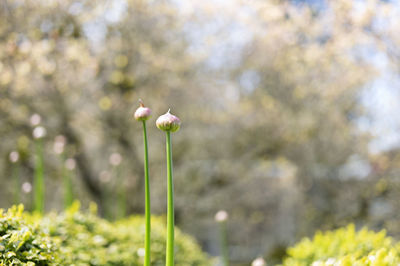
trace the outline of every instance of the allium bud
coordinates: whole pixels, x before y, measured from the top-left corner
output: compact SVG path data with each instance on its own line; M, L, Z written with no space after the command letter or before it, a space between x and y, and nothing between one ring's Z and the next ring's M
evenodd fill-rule
M19 158L20 157L18 152L16 151L12 151L9 155L9 160L13 163L14 163L18 162Z
M137 251L137 255L140 257L144 257L145 255L145 249L143 248L139 248Z
M136 110L134 114L134 118L138 121L145 121L150 118L151 114L151 109L147 107L145 107L142 100L140 98L139 101L140 107Z
M217 212L215 216L215 220L218 222L225 222L228 218L228 213L226 211L222 210L221 210Z
M258 257L260 258L256 258L252 263L251 266L265 266L267 265L265 261L262 257Z
M64 148L66 143L66 138L64 136L60 135L58 136L56 136L53 147L54 152L57 154L62 154L64 152Z
M167 110L169 111L165 114L160 116L156 121L156 125L160 130L167 131L175 132L179 130L181 122L179 118L175 116L170 113L170 110Z
M35 127L33 131L33 137L36 139L40 139L44 137L45 137L47 132L45 128L41 126L37 126L39 127Z
M41 121L41 117L40 115L35 113L36 114L33 114L30 118L30 122L32 126L37 126L39 125Z
M99 176L101 182L106 183L110 182L112 177L110 172L105 170L101 171L101 172Z
M116 166L120 165L122 161L122 157L121 154L117 153L112 153L109 158L109 161L111 165Z
M32 189L32 187L31 183L27 182L24 182L22 185L22 189L24 193L30 193Z
M68 158L65 162L65 167L69 170L74 170L76 167L76 163L75 159L72 158Z

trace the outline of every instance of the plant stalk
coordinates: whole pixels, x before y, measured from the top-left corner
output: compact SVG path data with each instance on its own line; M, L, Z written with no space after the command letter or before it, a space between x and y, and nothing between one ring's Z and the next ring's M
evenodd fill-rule
M43 146L42 139L41 141L40 139L36 141L36 163L35 167L34 184L34 211L39 212L37 213L43 214L44 208L44 195L45 191L44 176L43 155Z
M120 219L125 218L127 214L127 206L126 202L127 198L126 188L125 184L121 181L121 186L120 184L118 196L119 196L118 208L119 212L118 217Z
M62 161L64 162L63 167L63 171L64 191L64 205L65 209L67 209L72 205L73 201L73 193L71 176L71 172L65 165L65 158L66 157L62 156Z
M18 163L14 163L12 167L12 176L15 183L14 200L14 204L17 205L19 204L21 200L20 193L21 187L21 183L19 173L19 165Z
M144 163L145 185L145 218L146 222L145 227L145 249L144 266L150 266L150 252L151 230L151 221L150 198L150 183L149 176L148 153L148 143L147 138L146 121L143 120L143 127L144 149Z
M170 131L166 131L166 143L167 165L167 196L167 241L166 246L167 244L166 251L166 266L174 266L174 211L173 180L172 157L172 149Z
M221 252L223 263L224 266L229 266L229 253L227 237L227 225L226 221L224 221L219 223L220 225L220 240Z

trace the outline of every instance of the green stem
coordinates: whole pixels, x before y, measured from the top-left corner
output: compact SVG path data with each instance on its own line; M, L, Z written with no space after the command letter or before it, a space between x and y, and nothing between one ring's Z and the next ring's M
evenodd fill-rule
M166 266L174 266L174 207L173 184L173 180L172 157L172 147L171 142L170 131L166 131L166 143L167 165L167 196L168 197L167 204L167 236L166 259Z
M223 261L223 265L225 266L229 266L229 252L227 238L227 228L226 221L222 221L224 222L220 222L220 237L221 253Z
M43 144L41 140L37 140L36 143L36 163L35 167L34 186L34 211L39 212L37 213L43 214L44 208L44 196L45 190L44 177L43 156Z
M64 203L65 209L69 208L72 205L73 201L73 195L72 182L70 172L65 166L65 159L63 155L63 163L64 161L63 168L63 172L64 190Z
M14 200L14 204L16 205L20 203L20 192L21 188L19 172L19 167L18 163L14 163L12 167L12 177L15 183Z
M146 125L146 121L143 121L143 126L144 148L144 163L145 185L145 213L146 225L145 240L145 249L144 266L150 266L150 246L151 226L151 222L150 199L150 184L149 177L148 154L148 145L147 136Z
M114 203L112 199L112 194L113 194L110 190L108 183L104 189L104 199L103 197L104 214L105 218L110 221L114 219L112 218L116 216L114 215L111 209L115 209L113 207Z
M123 175L121 173L121 166L116 166L114 170L115 172L116 179L117 179L119 184L121 184L118 187L118 208L119 212L118 215L118 219L122 219L122 218L126 217L127 211L127 207L126 200L127 198L126 187L125 183L123 179Z

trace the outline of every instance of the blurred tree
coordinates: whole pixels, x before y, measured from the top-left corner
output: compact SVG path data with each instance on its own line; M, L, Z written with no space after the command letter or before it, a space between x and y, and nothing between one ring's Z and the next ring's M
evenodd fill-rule
M51 153L54 137L61 134L66 137L65 155L75 159L79 179L74 181L74 191L82 201L95 200L101 208L115 205L119 187L128 188L128 213L143 211L143 174L140 124L133 122L132 114L140 97L158 115L170 108L182 119L182 129L174 140L176 206L177 224L195 234L209 251L215 252L218 241L213 215L218 209L226 209L230 214L229 227L233 260L251 261L254 257L270 252L281 256L283 248L305 234L310 234L317 228L331 228L353 218L363 223L368 220L370 201L367 188L378 181L375 172L365 174L372 161L368 151L369 134L358 127L357 119L365 114L360 98L364 87L379 74L370 55L380 52L390 55L395 63L398 18L390 27L378 23L393 4L369 0L364 6L348 0L328 1L317 13L314 6L292 4L288 1L232 1L228 5L201 1L191 6L185 2L128 0L64 1L5 0L0 3L0 129L1 177L3 183L0 199L3 205L11 203L10 179L9 152L16 149L20 153L21 183L32 182L33 165L30 117L36 113L42 116L42 125L49 131L45 141L45 155L48 208L62 208L61 165L56 155ZM149 120L150 169L153 211L165 213L164 135L150 127L154 120ZM119 170L124 179L117 180L108 162L109 156L117 151L123 158ZM358 163L355 173L348 170L354 162Z

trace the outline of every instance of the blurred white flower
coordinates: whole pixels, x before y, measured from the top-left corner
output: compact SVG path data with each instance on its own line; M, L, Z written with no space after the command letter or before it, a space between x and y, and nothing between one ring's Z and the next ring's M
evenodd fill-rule
M45 137L47 132L45 128L41 126L38 126L34 128L33 132L33 136L35 139L39 139Z
M325 263L327 266L330 265L335 265L336 261L336 259L334 258L328 258Z
M261 257L258 258L257 258L252 262L251 266L265 266L267 265L265 260Z
M215 220L218 222L225 222L228 218L228 213L226 211L222 210L221 210L217 212L215 216Z
M35 113L36 114L33 114L30 118L30 122L32 126L37 126L39 125L41 121L41 117L40 115Z
M76 167L76 160L72 158L68 158L65 162L65 167L69 170L74 170Z
M112 153L109 158L109 163L114 166L117 166L121 164L122 160L122 156L118 153Z
M27 182L24 182L22 185L22 191L25 193L30 193L32 191L32 187L31 183Z
M19 158L20 157L18 152L17 151L13 151L9 154L9 158L10 162L14 163L18 162Z
M60 136L56 136L53 147L53 151L57 154L60 154L64 152L64 148L66 143L66 138L62 135L58 135Z
M140 257L144 257L145 255L145 249L143 248L139 248L137 251L137 255Z
M108 171L105 170L101 172L99 176L100 181L104 183L107 183L111 181L111 173Z

